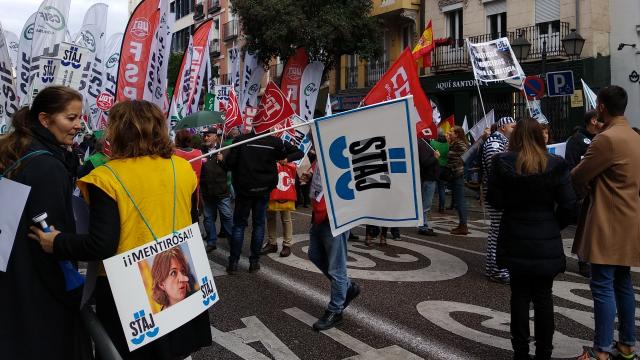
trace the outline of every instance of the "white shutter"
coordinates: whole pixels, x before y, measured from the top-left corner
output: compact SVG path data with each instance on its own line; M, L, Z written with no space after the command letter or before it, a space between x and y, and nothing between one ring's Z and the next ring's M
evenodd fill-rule
M486 2L485 5L485 10L486 16L489 16L502 13L506 13L507 11L506 0L494 0L496 1Z
M560 0L536 0L535 22L540 23L559 20L560 18Z

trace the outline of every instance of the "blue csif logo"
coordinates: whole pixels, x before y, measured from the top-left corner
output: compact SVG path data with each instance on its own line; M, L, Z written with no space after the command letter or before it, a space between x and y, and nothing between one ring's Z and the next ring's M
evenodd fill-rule
M391 174L407 173L406 154L405 148L387 148L386 139L383 135L351 142L348 146L346 137L342 136L335 139L329 147L329 156L331 161L336 167L346 170L338 179L335 184L335 192L342 200L355 200L356 193L372 189L391 189ZM347 149L349 156L344 156Z
M129 326L131 330L131 334L132 338L131 341L134 345L138 345L144 342L145 337L152 338L158 335L160 329L156 325L152 314L145 316L145 310L141 310L133 313L133 321L130 322Z
M202 301L203 305L207 306L211 303L215 302L217 298L217 294L213 285L212 281L208 279L208 276L203 276L201 286L200 288L202 296Z

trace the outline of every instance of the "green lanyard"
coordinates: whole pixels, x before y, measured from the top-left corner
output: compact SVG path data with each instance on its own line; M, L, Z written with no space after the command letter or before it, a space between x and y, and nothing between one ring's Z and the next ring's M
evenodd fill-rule
M126 187L122 181L116 173L108 164L102 165L111 171L115 178L116 178L123 188L148 229L153 237L156 242L158 239L151 227L149 223L134 200L131 194ZM176 178L175 164L171 157L171 162L172 166L174 183L174 193L173 216L173 220L172 233L175 234L176 232L176 205L177 199Z
M17 160L10 166L0 175L0 179L6 177L9 173L20 165L22 161L23 161L34 156L45 154L54 155L50 152L45 150L39 150L32 152L25 155L21 157Z

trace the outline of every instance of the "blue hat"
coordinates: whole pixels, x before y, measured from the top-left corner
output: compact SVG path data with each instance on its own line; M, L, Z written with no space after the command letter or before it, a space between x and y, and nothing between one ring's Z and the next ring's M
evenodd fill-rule
M508 124L517 122L511 117L503 117L499 119L497 123L497 127L501 127Z

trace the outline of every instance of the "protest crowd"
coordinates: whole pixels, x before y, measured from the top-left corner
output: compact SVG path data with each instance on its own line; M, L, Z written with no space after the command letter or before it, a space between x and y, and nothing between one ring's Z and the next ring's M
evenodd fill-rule
M417 183L416 219L393 227L392 214L385 222L369 215L355 225L366 225L363 240L336 222L336 201L355 199L370 189L392 187L389 177L410 173L392 163L374 178L377 150L386 146L375 136L356 141L339 137L326 149L321 146L321 123L339 123L341 114L331 115L330 100L325 118L314 114L297 124L287 99L278 105L286 109L278 118L270 118L271 97L286 98L276 84L268 83L253 124L244 123L236 94L231 92L221 121L184 127L182 94L174 94L170 110L149 99L120 98L97 120L104 125L99 131L89 132L84 117L85 95L68 85L41 86L31 100L12 114L10 132L0 136L0 171L3 180L30 187L16 218L14 241L0 279L0 359L182 359L212 343L208 307L217 300L205 255L228 248L226 271L231 276L241 271L240 258L248 256L250 274L261 271L261 256L291 257L293 240L292 212L309 208L308 258L330 282L327 307L312 328L321 332L341 324L347 307L366 289L348 277L349 241L360 241L367 247L385 248L388 236L399 242L401 232L427 236L436 241L441 234L432 227L432 212L456 214L459 223L448 234L463 238L470 234L469 215L471 205L479 205L488 220L484 273L486 280L510 287L510 329L514 360L530 359L530 337L535 337L535 360L553 358L554 306L552 291L555 277L567 270L561 231L571 224L577 226L572 252L579 257L580 274L590 279L595 327L593 346L576 356L579 360L636 359L636 302L629 268L640 266L640 136L624 116L628 101L626 90L613 84L599 90L593 110L585 112L583 125L567 140L564 157L550 153L549 122L529 117L517 118L506 116L478 127L474 136L466 126L419 126L419 119L411 118L409 136L399 150L416 155ZM121 300L132 289L115 286L117 276L133 269L142 276L149 307L146 311L132 308L124 315ZM413 107L424 122L422 95L414 90L388 102L369 96L362 103ZM187 319L155 339L169 310L190 311ZM374 114L374 107L364 107L343 116ZM396 160L400 151L391 147L381 157ZM409 209L412 202L409 196L394 200ZM530 333L530 308L534 313L534 334ZM343 174L338 177L330 171L333 163ZM242 254L246 236L250 253ZM344 188L329 188L345 179ZM200 274L202 258L208 275ZM94 336L97 325L103 336ZM77 212L84 206L85 219Z

